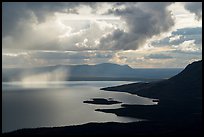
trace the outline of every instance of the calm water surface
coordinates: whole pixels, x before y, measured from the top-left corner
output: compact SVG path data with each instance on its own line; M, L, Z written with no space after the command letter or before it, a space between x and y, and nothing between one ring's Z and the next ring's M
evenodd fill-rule
M132 95L128 93L105 91L101 91L100 88L109 86L113 86L123 84L131 83L133 82L119 81L70 81L66 82L57 82L41 83L43 82L28 84L30 83L24 83L24 84L16 82L10 83L2 83L2 132L7 132L23 128L50 127L76 125L92 122L130 122L139 121L139 119L124 117L120 117L113 114L93 111L98 108L120 108L121 104L107 105L101 105L87 104L82 101L89 100L92 98L112 98L115 100L123 102L125 104L144 104L148 105L153 104L152 100L147 98L140 97L136 95Z

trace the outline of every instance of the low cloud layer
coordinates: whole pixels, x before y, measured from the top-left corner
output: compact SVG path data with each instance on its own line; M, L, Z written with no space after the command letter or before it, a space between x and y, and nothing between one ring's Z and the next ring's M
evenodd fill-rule
M27 67L46 66L63 64L67 65L84 64L96 64L104 62L107 62L114 56L115 52L109 51L46 51L38 50L40 51L30 50L3 50L2 57L2 63L3 67Z
M145 58L156 59L172 59L173 57L168 55L162 54L151 54L149 55Z

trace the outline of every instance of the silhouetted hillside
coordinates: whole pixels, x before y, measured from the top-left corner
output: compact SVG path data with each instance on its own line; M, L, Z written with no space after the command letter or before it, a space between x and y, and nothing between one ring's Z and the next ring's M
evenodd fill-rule
M147 97L154 98L158 98L161 100L177 100L179 97L179 101L188 99L189 98L194 98L201 99L202 89L202 61L198 61L189 65L180 73L167 80L159 81L161 82L143 83L136 83L118 86L105 88L102 88L102 90L108 90L115 91L113 90L128 92L142 96Z
M103 88L103 90L119 91L128 92L142 96L146 97L155 98L159 99L159 104L154 106L132 105L123 105L123 108L112 110L96 110L100 111L112 113L116 113L117 115L124 116L139 117L141 118L154 120L173 121L177 118L177 121L187 122L191 119L201 119L202 107L202 61L197 61L187 66L182 72L175 76L169 79L158 82L146 83L137 83L118 86L115 87Z

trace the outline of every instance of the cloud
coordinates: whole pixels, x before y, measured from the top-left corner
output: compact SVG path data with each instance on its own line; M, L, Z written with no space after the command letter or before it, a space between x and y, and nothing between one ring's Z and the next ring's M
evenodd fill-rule
M186 10L190 11L190 12L195 14L196 15L196 19L198 20L202 19L202 2L186 2L184 7L185 7Z
M10 26L15 26L15 29L12 28L10 33L6 34L2 37L2 48L18 49L22 49L45 50L90 50L101 49L98 46L100 37L111 31L113 31L116 26L109 21L109 22L102 20L99 21L95 20L77 20L79 21L73 20L61 20L64 18L58 18L58 14L54 16L48 16L43 22L39 23L35 16L29 16L28 18L24 18L20 16L19 15L18 20L10 20L14 23ZM11 25L5 23L9 20L2 18L5 22L2 28L9 31L7 28ZM11 7L7 5L10 8L3 7L7 10L3 10L8 14ZM62 14L67 17L65 18L70 17L66 14ZM15 10L18 11L18 10L14 8ZM22 10L22 12L24 11L26 10ZM9 19L13 17L11 16ZM43 11L42 12L44 15Z
M175 41L180 39L182 35L174 35L176 36L169 37L169 42Z
M196 27L192 28L187 28L177 29L177 30L172 32L172 34L177 35L201 35L202 33L202 27Z
M152 59L172 59L173 57L169 55L163 54L151 54L146 57L148 60L149 58Z
M158 35L169 30L174 24L174 21L172 17L171 18L171 14L167 9L167 7L172 3L136 3L135 5L133 4L125 5L127 6L123 9L119 9L109 10L108 14L113 14L121 17L121 19L125 21L127 25L127 30L124 30L118 29L107 35L100 40L100 44L102 48L106 49L121 50L127 50L131 49L135 50L144 45L145 42L153 36Z
M199 48L196 46L195 41L196 40L187 40L189 41L184 41L184 42L178 45L173 45L174 48L177 48L175 49L183 52L188 52L186 53L191 52L195 52L199 51Z
M55 48L55 49L59 49L61 47L56 46L59 40L56 35L60 35L64 30L64 29L57 26L58 25L57 22L50 20L43 23L39 24L36 23L34 18L30 19L32 20L21 21L16 30L12 31L12 34L8 36L2 37L2 46L3 48L20 49L45 49L49 50Z
M105 52L105 53L102 51L78 51L80 52L76 51L54 51L56 52L50 51L43 51L33 52L31 51L30 53L33 58L43 59L48 60L57 59L61 60L59 59L81 59L98 58L108 58L112 57L113 52Z
M166 52L158 53L159 52L153 53L147 54L149 53L143 54L144 53L140 54L137 49L136 51L127 51L129 52L124 51L120 51L120 53L118 53L109 61L114 63L117 62L119 64L127 64L133 68L167 68L167 67L171 68L176 66L178 64L174 61L177 60L170 54L166 54ZM170 63L173 62L176 64L174 64ZM151 57L148 57L149 56Z
M122 2L100 3L90 2L86 3L64 2L49 3L43 2L34 2L30 3L24 2L18 3L14 2L7 3L3 1L2 8L2 49L8 49L8 52L3 52L2 59L2 65L11 66L38 66L64 64L96 64L106 62L129 64L132 66L139 66L160 67L160 61L162 61L164 67L167 63L171 63L169 60L176 60L170 66L174 64L183 55L187 61L190 57L186 56L200 57L202 46L202 27L195 28L194 26L200 26L200 21L194 20L194 15L188 12L188 10L192 12L201 19L199 11L203 9L196 2L183 4L179 3L174 4L168 3L150 3ZM130 55L129 53L124 56L121 53L129 52L130 50L135 52ZM165 59L164 55L168 56L173 59ZM174 53L182 55L176 58ZM158 38L163 40L155 42ZM171 51L171 53L166 55L167 51ZM150 57L157 58L152 61ZM187 10L183 9L185 4ZM171 35L166 36L166 32ZM181 60L176 64L182 63ZM192 8L194 4L198 5ZM14 51L15 48L19 50ZM174 26L174 20L176 23ZM172 18L172 13L174 14Z
M169 30L174 24L171 14L166 10L167 6L171 4L169 3L112 3L109 5L116 5L116 8L112 9L109 9L107 15L113 14L121 18L121 24L126 24L126 28L119 28L109 22L105 21L99 21L91 24L89 23L83 26L87 28L82 28L78 27L78 31L75 31L77 35L71 35L63 40L56 37L59 35L63 36L63 31L65 35L70 35L65 32L72 32L76 25L68 28L66 21L65 22L67 25L61 23L61 28L57 27L59 22L55 22L56 18L55 14L56 12L67 13L71 10L75 10L75 7L79 7L85 5L97 10L100 6L100 3L95 4L93 3L41 3L3 3L3 48L6 44L7 49L13 45L20 45L26 49L71 50L79 50L83 49L88 50L92 49L113 50L121 50L136 49L144 44L147 40L153 36ZM101 27L105 25L105 29ZM81 11L79 9L75 12ZM7 24L8 21L11 24ZM86 34L90 34L85 37ZM16 16L13 18L14 14Z
M89 63L96 64L106 62L111 58L113 57L115 53L111 51L58 51L34 50L6 50L4 49L2 53L2 66L5 67L19 67L26 66L24 67L44 66L56 65L60 64L62 65L85 64Z
M35 18L36 18L37 23L41 23L45 22L48 17L53 16L56 12L70 14L79 14L78 11L81 8L79 7L84 5L92 8L92 10L96 9L99 7L100 3L90 2L3 2L2 5L2 19L3 17L2 24L3 28L2 29L2 35L5 36L10 35L14 30L18 28L18 26L19 22L29 20L34 17Z
M119 55L121 54L115 53L113 57L109 59L109 62L120 64L127 64L127 60L128 58L124 56Z
M31 15L29 11L26 10L26 5L23 3L15 3L17 2L5 3L6 2L2 3L2 36L6 36L11 34L14 30L15 31L18 24L17 23L22 20L25 19L30 18Z
M111 31L113 31L115 26L110 23L109 23L102 21L90 21L87 27L77 32L72 33L66 37L62 38L59 44L60 45L62 50L98 50L102 49L99 44L100 38L101 36L105 35Z
M158 41L155 41L151 43L155 46L174 45L178 45L186 41L193 40L195 40L195 44L198 45L202 46L202 27L195 27L193 28L186 28L178 29L172 32L171 35L171 36L166 37Z
M177 36L175 35L179 36L178 35L182 36L178 39L174 41L175 42L171 44L174 44L176 42L179 44L185 41L191 40L195 40L195 44L202 44L202 27L197 27L193 28L185 28L179 29L173 32L172 31L172 35Z

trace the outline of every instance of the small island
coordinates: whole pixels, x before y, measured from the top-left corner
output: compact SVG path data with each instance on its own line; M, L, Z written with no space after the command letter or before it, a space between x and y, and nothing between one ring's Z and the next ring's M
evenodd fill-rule
M109 105L122 103L123 102L116 101L111 98L107 99L101 98L93 98L95 99L84 101L82 102L85 103L93 104L104 105Z

